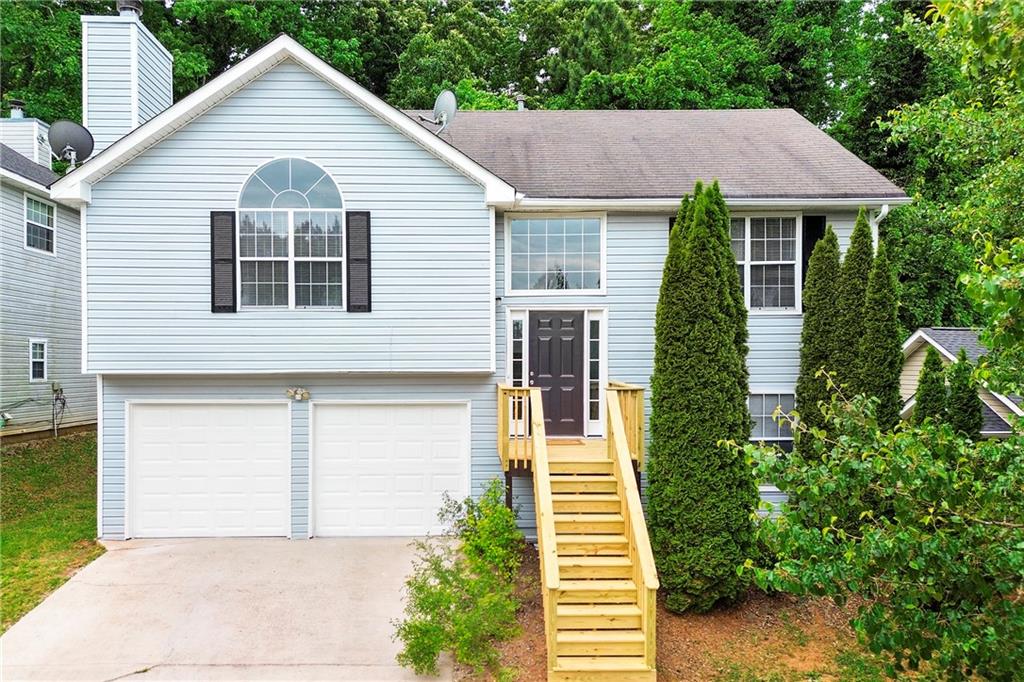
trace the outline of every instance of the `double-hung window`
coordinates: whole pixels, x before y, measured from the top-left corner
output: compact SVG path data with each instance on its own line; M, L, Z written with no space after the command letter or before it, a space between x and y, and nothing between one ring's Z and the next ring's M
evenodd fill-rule
M800 257L799 248L798 221L795 216L776 216L772 217L732 217L730 224L730 238L748 308L752 311L798 311L800 295L798 266Z
M25 247L53 254L55 250L55 206L25 194Z
M777 407L783 415L793 412L795 406L794 395L785 393L752 393L748 398L751 417L753 421L753 427L750 440L754 442L763 442L774 445L787 452L793 451L793 437L790 425L785 419L778 420L773 416Z
M47 359L47 341L42 339L30 339L29 344L29 378L31 382L45 382L48 376Z
M339 308L343 307L344 271L344 219L341 196L332 178L319 166L301 159L279 159L266 164L251 176L242 190L239 203L238 239L240 302L244 308Z
M509 291L532 294L548 292L600 293L603 289L604 252L602 218L593 216L513 217L508 224L509 238L508 267L506 271Z

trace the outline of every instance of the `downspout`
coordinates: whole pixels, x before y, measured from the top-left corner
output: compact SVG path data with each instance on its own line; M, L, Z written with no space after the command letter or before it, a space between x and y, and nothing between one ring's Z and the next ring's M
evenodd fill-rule
M877 249L879 242L879 224L886 218L890 211L890 207L889 204L883 204L877 214L869 220L869 224L872 234L873 246Z

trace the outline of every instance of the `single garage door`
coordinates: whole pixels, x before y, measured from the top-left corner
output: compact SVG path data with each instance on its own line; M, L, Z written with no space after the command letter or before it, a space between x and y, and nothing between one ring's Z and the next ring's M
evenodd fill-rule
M290 437L289 411L287 403L237 403L217 403L131 404L129 408L129 521L132 537L190 537L285 536L289 535Z
M390 535L395 536L413 536L440 531L436 516L445 491L460 499L469 493L469 406L463 403L395 404L348 404L313 403L313 532L318 536Z

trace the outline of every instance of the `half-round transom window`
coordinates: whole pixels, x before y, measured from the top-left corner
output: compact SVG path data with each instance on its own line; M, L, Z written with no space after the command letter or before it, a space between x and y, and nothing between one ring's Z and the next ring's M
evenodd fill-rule
M302 159L285 158L273 161L258 169L245 184L239 200L239 208L262 209L342 209L341 196L332 178L321 167Z

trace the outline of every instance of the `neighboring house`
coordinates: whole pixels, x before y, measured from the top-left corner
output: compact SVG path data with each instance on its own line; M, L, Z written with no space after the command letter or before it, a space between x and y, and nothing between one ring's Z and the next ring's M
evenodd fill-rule
M81 349L81 257L78 210L51 200L48 187L57 177L50 169L49 146L38 138L47 132L47 125L37 119L25 118L20 105L14 105L11 118L0 119L0 437L6 438L96 423L96 377L82 372Z
M902 416L906 419L912 415L915 403L915 396L928 345L933 346L939 353L945 366L956 361L960 350L964 349L969 360L975 364L986 351L975 330L967 328L938 327L917 329L903 345L904 360L901 378L901 396L904 402ZM977 392L983 403L983 418L982 437L1006 437L1013 433L1013 423L1024 415L1024 400L1019 396L1007 396L979 387Z
M120 17L83 17L86 122L97 134L99 153L53 185L53 197L82 207L86 370L100 379L100 532L101 537L415 535L434 530L441 492L468 495L502 472L496 444L499 383L544 387L547 434L579 440L604 436L606 387L611 379L647 386L652 369L655 314L670 222L696 179L718 179L733 213L732 236L749 306L751 390L757 440L788 440L769 418L776 403L791 404L798 369L803 275L812 244L831 223L845 248L861 205L875 218L908 199L904 193L792 110L579 112L461 112L440 136L337 72L287 36L278 37L170 108L170 58L132 14ZM533 524L530 486L516 480L525 525ZM164 99L142 111L153 91Z

